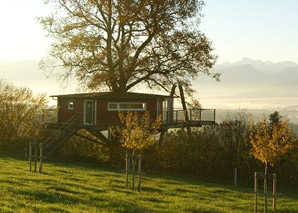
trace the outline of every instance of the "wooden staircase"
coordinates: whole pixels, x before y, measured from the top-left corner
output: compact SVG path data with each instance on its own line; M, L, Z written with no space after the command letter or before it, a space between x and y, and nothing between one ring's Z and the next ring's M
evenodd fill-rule
M70 128L77 120L79 116L78 115L74 115L65 123L50 136L43 144L43 157L44 159L49 157L49 156L53 154L66 142L80 129L76 128Z

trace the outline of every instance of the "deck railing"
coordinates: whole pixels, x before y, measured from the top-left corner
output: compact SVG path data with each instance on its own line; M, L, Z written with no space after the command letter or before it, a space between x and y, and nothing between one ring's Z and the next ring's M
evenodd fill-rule
M215 122L216 116L216 110L214 109L189 109L185 111L181 109L176 109L178 110L168 111L163 111L162 115L163 119L163 123L179 123L186 122L185 118L185 114L187 114L188 120L190 122L199 122L204 121Z

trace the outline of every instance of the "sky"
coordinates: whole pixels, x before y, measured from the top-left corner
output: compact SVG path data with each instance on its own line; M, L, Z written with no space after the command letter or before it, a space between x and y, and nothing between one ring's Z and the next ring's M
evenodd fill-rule
M202 12L204 16L201 21L200 29L212 42L214 49L214 54L218 55L218 63L240 61L243 57L265 61L279 62L284 61L292 61L298 63L298 0L206 0L206 4L203 8ZM38 61L47 56L51 42L49 38L46 38L41 26L35 18L49 14L49 6L43 4L43 0L24 0L4 1L0 1L0 78L5 78L17 85L26 86L32 89L36 92L45 92L50 95L76 92L76 84L73 80L67 88L61 88L55 78L46 79L38 68ZM204 91L200 83L198 92L204 107L214 107L215 101L219 99L216 97L211 100L202 98L212 96L208 88ZM243 101L245 107L250 107L251 103L246 100L230 103L241 107ZM10 65L5 62L19 62L14 69L9 69ZM34 67L32 70L29 63L19 63L28 60L34 60ZM220 92L222 83L210 86ZM219 105L225 107L228 101L224 99ZM23 66L28 66L27 70L31 70L31 72L25 73ZM257 103L257 105L264 106Z
M206 0L206 5L202 11L205 17L201 21L201 30L212 40L215 54L219 56L218 63L229 61L230 62L240 61L242 57L276 62L283 61L293 61L298 63L298 15L297 11L298 7L298 0ZM36 20L36 16L42 16L49 13L49 7L43 4L43 0L15 0L13 1L1 1L0 6L0 61L38 60L46 56L50 46L50 40L46 38L41 26Z
M201 25L201 29L213 42L213 46L219 57L219 62L227 61L232 62L239 61L242 57L246 57L266 61L268 60L273 62L290 61L298 62L298 29L297 25L298 21L298 0L207 0L206 5L203 9L203 13L206 17L202 19Z

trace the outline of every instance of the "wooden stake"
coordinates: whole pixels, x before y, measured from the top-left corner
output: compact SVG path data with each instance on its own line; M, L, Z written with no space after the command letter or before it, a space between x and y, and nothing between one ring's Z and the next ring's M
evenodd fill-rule
M32 169L32 142L29 142L29 170L31 173Z
M34 146L34 162L35 160L34 164L35 162L34 167L34 172L37 172L37 144L35 141Z
M258 190L258 176L257 172L255 172L254 179L254 187L255 199L254 212L257 213L257 204Z
M234 171L234 186L237 187L237 168L235 168Z
M138 190L140 193L141 189L141 155L139 155L139 157L138 161L139 159L138 164Z
M277 189L277 177L275 173L273 173L273 205L272 203L273 207L273 212L275 213L276 211L276 203Z
M126 152L126 164L125 179L125 187L127 190L128 186L128 172L130 168L129 167L129 162L128 155Z
M43 159L43 143L40 143L40 156L39 171L40 175L42 172L42 165L43 161L42 163Z
M267 213L267 179L265 176L264 181L264 212Z
M133 153L132 158L132 181L131 179L132 183L131 181L132 185L132 190L134 191L135 190L134 183L135 169L135 156Z
M26 160L28 156L27 157L28 149L27 151L27 146L25 146L25 160Z

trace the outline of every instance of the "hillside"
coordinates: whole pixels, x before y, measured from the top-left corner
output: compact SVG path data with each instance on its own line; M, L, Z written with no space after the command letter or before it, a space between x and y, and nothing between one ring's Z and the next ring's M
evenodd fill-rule
M143 180L143 189L141 193L131 191L124 188L124 175L120 170L97 166L84 163L76 163L46 162L44 166L45 174L37 174L28 172L28 165L26 161L11 156L6 154L0 153L0 165L1 169L0 178L0 192L2 196L0 200L0 212L50 212L54 211L63 212L93 212L97 211L114 212L253 212L253 197L252 188L240 188L236 189L231 186L210 183L199 181L195 179L178 177L173 177L166 175L160 175L146 174ZM277 207L279 212L293 212L298 209L298 195L290 194L284 194L277 199ZM260 196L260 206L262 201Z

